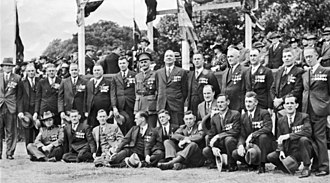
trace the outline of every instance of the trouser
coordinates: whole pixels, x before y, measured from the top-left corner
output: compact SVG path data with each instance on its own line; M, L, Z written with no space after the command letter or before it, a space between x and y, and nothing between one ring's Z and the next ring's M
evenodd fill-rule
M228 164L232 166L235 165L236 165L236 161L233 160L232 154L235 149L237 146L237 139L236 139L233 137L226 137L226 138L220 141L219 140L215 142L214 147L218 147L221 151L221 154L227 154L228 160ZM204 157L213 162L215 161L215 156L213 155L212 148L209 146L208 146L203 149L203 153Z
M149 114L147 123L149 123L147 124L153 128L155 128L157 125L158 119L158 115L156 114Z
M304 166L309 166L311 163L311 159L313 150L312 143L307 137L302 137L298 140L292 141L292 144L296 145L297 144L299 145L295 147L290 147L289 145L289 152L285 152L286 156L292 156L298 163L302 161ZM287 172L287 171L283 164L279 159L280 151L274 151L267 155L267 160L273 164L281 170L285 172Z
M183 112L183 108L182 111L174 111L170 110L169 106L166 103L166 108L164 108L168 111L171 118L170 119L170 124L177 124L179 126L184 124L183 119L184 115Z
M16 114L14 113L10 113L8 109L7 108L6 104L3 104L1 108L0 106L0 138L1 136L6 138L6 143L7 147L6 151L6 155L14 155L15 150L17 141L17 121ZM1 138L0 143L0 157L2 154L3 145L3 141ZM4 135L5 132L5 137Z
M204 101L200 99L197 93L196 95L192 95L191 98L190 103L189 110L191 110L194 115L197 116L198 114L198 105L202 102Z
M36 145L32 143L31 143L27 145L27 149L31 156L35 157L36 159L49 158L56 157L54 158L58 161L61 160L61 159L63 155L63 147L61 146L55 147L49 152L45 152L40 148L38 149Z
M261 152L261 163L266 163L267 161L267 155L275 150L272 135L266 134L262 134L251 142L251 143L255 144L260 148ZM233 151L232 156L235 161L239 161L246 164L245 157L239 156L237 150L237 149Z
M64 154L62 158L65 162L89 162L93 160L92 153L91 154L90 149L83 149L78 152L72 149L70 152Z
M172 140L166 140L164 141L165 151L165 158L174 158L178 156L182 156L180 157L184 158L184 162L181 163L185 164L188 167L198 167L203 165L204 161L203 154L202 156L202 151L199 147L195 142L192 142L186 145L185 146L183 149L178 147L177 143L176 145Z
M315 156L313 160L312 168L315 169L319 169L317 170L329 172L329 160L327 146L326 132L327 116L319 116L317 115L313 112L311 112L310 115L312 130L313 134L312 137L316 144L318 148L318 155Z
M29 153L27 148L28 144L33 143L35 139L38 134L38 130L33 126L29 128L24 128L25 143L28 154Z

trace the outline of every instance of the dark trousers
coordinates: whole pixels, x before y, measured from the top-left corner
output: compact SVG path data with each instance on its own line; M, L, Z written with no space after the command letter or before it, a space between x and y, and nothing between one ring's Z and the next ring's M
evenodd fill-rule
M236 165L236 160L235 162L232 156L233 151L236 149L237 145L237 139L236 139L233 137L226 137L226 138L220 141L219 140L215 142L214 147L218 147L221 151L221 154L227 154L228 160L228 164L231 165ZM215 161L215 156L213 155L212 148L209 146L208 146L203 149L203 153L204 157L213 162Z
M267 161L267 155L275 150L272 135L265 134L261 134L260 136L255 139L254 139L252 143L255 144L260 148L261 152L261 163L266 163ZM234 150L232 156L235 161L239 161L246 164L245 157L239 156L237 150L238 149Z
M184 164L189 167L198 167L203 165L204 161L203 154L202 156L202 151L199 147L195 142L192 142L186 145L185 146L183 149L178 147L178 145L171 140L166 140L164 141L165 151L165 158L174 158L178 156L182 156L180 157L184 158Z
M312 150L313 150L312 143L307 137L302 137L298 139L300 140L296 140L291 143L294 143L296 145L297 142L298 146L295 148L289 147L289 152L285 152L286 156L291 156L295 158L293 159L296 159L298 163L302 161L304 166L308 166L311 164ZM283 164L279 159L280 151L274 151L267 155L267 160L273 164L281 170L285 172L287 172L287 171Z
M6 137L6 143L7 147L6 151L6 155L13 155L15 151L17 140L17 120L16 115L14 112L13 114L8 111L6 104L3 104L0 109L0 137ZM3 145L3 141L1 138L0 143L0 157L2 154ZM7 136L4 136L4 132L5 134Z
M49 152L45 152L40 149L36 148L38 147L32 143L31 143L27 145L27 149L30 155L38 159L45 158L49 158L56 157L54 158L58 161L62 159L63 153L63 147L61 146L55 147Z
M202 102L204 101L202 99L201 101L198 95L192 95L191 98L189 109L190 110L191 110L196 117L198 114L198 105Z
M65 162L92 162L93 160L92 154L89 149L83 149L78 152L77 152L73 150L72 150L69 152L64 154L62 158Z
M170 123L171 124L177 124L179 126L184 124L183 119L184 116L183 112L183 108L182 111L172 111L167 104L166 105L165 109L168 111L170 116L171 116Z
M147 123L149 123L147 124L153 128L155 128L157 125L158 119L158 115L156 114L149 114Z
M33 126L30 128L26 128L22 127L24 128L25 141L26 149L28 145L28 144L33 143L35 139L38 134L38 130ZM28 151L27 151L28 153L30 152Z

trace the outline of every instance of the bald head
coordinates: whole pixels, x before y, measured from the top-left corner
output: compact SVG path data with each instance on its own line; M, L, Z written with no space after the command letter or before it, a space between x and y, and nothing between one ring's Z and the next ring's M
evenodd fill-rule
M239 56L240 54L238 50L234 48L230 48L227 53L227 59L230 65L232 66L236 65L239 61Z

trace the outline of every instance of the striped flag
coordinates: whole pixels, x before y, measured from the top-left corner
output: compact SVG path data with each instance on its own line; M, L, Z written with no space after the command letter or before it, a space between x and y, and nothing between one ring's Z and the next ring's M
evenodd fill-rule
M147 8L147 18L146 23L148 23L156 19L157 9L157 1L155 0L145 0L145 1Z
M80 8L79 8L82 3L86 3L84 10L85 18L89 16L90 14L91 13L95 11L103 2L105 0L76 0L78 12L77 10L77 19L76 21L79 27L81 24L82 17L80 17Z

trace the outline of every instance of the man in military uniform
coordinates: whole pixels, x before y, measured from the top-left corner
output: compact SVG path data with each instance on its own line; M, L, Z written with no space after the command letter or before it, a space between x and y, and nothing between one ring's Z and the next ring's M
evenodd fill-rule
M32 143L28 144L27 148L31 156L31 161L45 161L54 162L58 161L62 159L63 151L63 144L64 136L63 129L58 126L54 124L54 120L53 119L54 115L49 111L45 112L40 120L43 124L44 126L40 128L38 136L36 138L34 143Z
M156 96L156 91L155 72L150 69L150 65L151 55L148 53L144 52L137 56L139 64L141 70L140 71L135 77L136 83L135 87L136 99L134 107L134 113L137 113L139 111L143 111L148 112L148 123L151 127L155 128L157 123Z
M204 66L204 58L202 54L198 53L193 55L193 62L195 66L195 71L191 72L189 72L188 77L188 93L187 97L185 101L185 111L190 110L192 110L194 115L197 116L198 110L198 106L202 101L203 103L203 87L208 84L213 86L214 91L217 96L220 92L220 88L217 79L212 71L204 69L203 64Z

